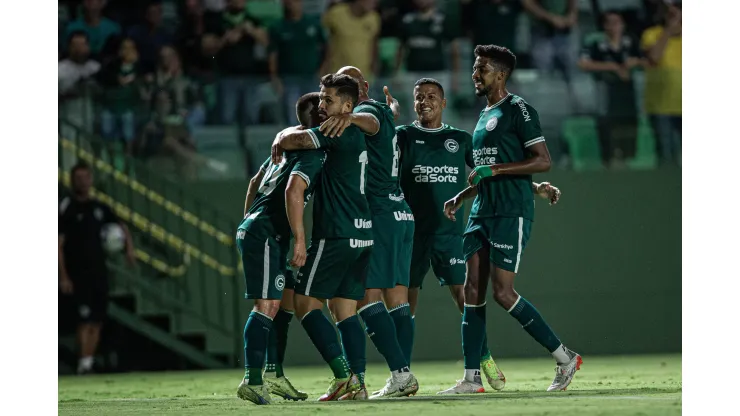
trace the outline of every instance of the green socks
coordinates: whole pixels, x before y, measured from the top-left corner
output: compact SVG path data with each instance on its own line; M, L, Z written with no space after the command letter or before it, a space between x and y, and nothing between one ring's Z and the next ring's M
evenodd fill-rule
M555 352L561 345L561 342L549 326L544 320L536 308L524 298L520 296L515 303L509 310L510 315L516 319L527 333L551 353Z
M341 321L336 324L339 331L343 349L351 370L355 374L359 377L362 385L364 385L364 377L366 369L366 343L365 334L357 315L354 315Z
M481 305L465 305L464 308L462 323L462 341L465 369L480 369L481 354L486 326L485 325L486 316L485 311L485 302Z
M265 355L273 322L271 318L257 311L252 311L249 316L244 331L245 367L245 379L247 379L249 385L262 385L262 370L265 360Z
M409 366L402 351L397 338L395 325L383 303L379 301L368 305L360 309L359 313L365 323L366 331L368 335L380 354L384 357L391 371L397 371Z
M414 337L414 322L411 313L409 303L405 303L389 309L389 313L395 326L397 338L405 359L410 366Z
M323 358L330 366L336 378L344 378L349 377L350 373L349 365L343 353L333 325L319 309L314 309L302 318L301 323L309 337Z
M265 372L270 373L274 373L275 377L282 377L284 374L282 365L284 360L288 334L289 324L293 317L293 312L279 309L273 321L273 326L270 335L267 352Z

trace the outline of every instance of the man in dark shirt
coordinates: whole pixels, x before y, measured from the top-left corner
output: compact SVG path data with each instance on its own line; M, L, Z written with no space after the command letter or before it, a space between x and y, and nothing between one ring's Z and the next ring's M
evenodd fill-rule
M58 226L58 249L59 283L62 293L74 296L79 318L77 336L80 349L79 353L78 374L91 373L93 365L93 359L98 343L102 324L106 316L108 296L108 274L105 262L106 256L102 246L101 230L104 225L110 223L119 223L126 234L126 258L131 265L134 261L134 250L130 234L127 228L116 216L109 206L90 198L92 175L91 168L85 162L80 162L71 169L72 195L65 198L60 202Z
M260 103L257 96L257 88L263 77L258 77L258 69L255 57L255 46L259 44L264 46L268 45L268 35L258 20L248 13L245 7L245 0L229 0L226 9L222 12L220 17L208 23L207 32L220 37L220 48L216 55L218 70L221 77L220 86L220 97L222 108L222 124L232 124L242 118L237 116L240 98L243 104L241 107L247 124L254 124L258 118L259 108Z
M163 13L161 0L153 0L147 6L145 14L145 22L131 28L128 32L129 37L133 39L139 52L141 65L146 72L151 72L155 70L161 48L174 43L174 36L162 25Z
M299 124L296 117L295 104L301 96L316 90L321 70L326 67L325 56L326 36L320 19L305 15L303 11L303 0L283 0L284 18L278 21L269 30L269 69L271 80L277 94L282 96L282 108L288 124L293 125Z
M602 159L605 165L616 167L635 156L638 121L637 99L631 71L636 67L642 65L638 42L624 33L626 28L622 17L618 12L610 11L603 14L603 21L605 36L586 45L579 61L580 68L593 74L597 87L599 139L600 139Z

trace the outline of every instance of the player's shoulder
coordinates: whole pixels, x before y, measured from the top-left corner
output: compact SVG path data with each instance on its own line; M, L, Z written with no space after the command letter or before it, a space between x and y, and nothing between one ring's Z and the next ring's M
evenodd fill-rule
M522 97L518 95L511 94L508 100L508 105L512 107L514 116L518 116L521 115L527 118L533 113L536 113L536 109L530 104Z
M444 130L455 136L460 138L462 140L472 140L472 135L468 132L467 131L450 125L444 124Z

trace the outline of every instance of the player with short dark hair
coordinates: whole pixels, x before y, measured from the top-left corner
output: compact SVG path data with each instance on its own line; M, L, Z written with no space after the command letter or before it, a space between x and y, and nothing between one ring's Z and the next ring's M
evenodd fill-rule
M401 187L414 215L415 223L409 290L409 300L413 320L415 314L420 289L430 266L442 286L447 286L460 312L464 311L463 285L465 280L465 269L463 257L463 211L459 210L455 216L456 223L450 222L439 207L461 190L466 178L466 166L474 168L471 135L467 132L443 123L443 114L446 104L443 87L435 78L421 78L415 82L413 93L417 120L410 124L396 128L401 155L400 165ZM504 389L506 379L498 368L489 351L484 330L481 354L481 367L491 387L497 390ZM559 197L559 190L545 182L532 185L536 193L556 203Z
M358 81L360 88L360 103L351 114L332 117L322 124L321 130L331 135L340 135L346 126L356 124L365 134L365 139L368 149L368 165L367 196L372 214L373 228L379 231L374 233L374 246L369 268L364 299L358 303L358 313L365 323L367 334L388 364L391 374L383 388L373 393L370 399L408 396L418 392L418 382L408 367L409 350L407 355L402 346L412 344L406 341L412 332L412 322L408 299L409 274L414 225L413 216L400 188L398 170L399 151L395 133L395 116L397 103L385 88L386 104L370 99L368 95L369 85L359 68L348 66L340 69L337 73L348 75ZM366 399L366 390L362 389L352 400ZM365 120L373 121L366 126L362 125ZM364 361L361 368L364 373Z
M290 264L299 268L295 290L295 306L303 327L333 372L334 378L327 391L319 400L326 401L340 400L352 396L363 387L359 377L351 371L352 361L365 361L364 334L356 313L357 301L364 297L364 284L373 243L372 227L368 202L365 196L368 157L364 136L357 126L348 126L341 138L327 136L317 128L310 129L290 128L280 133L272 145L273 162L280 161L284 150L315 149L328 149L328 156L319 177L294 176L287 187L285 208L294 237L294 253ZM319 113L322 121L334 115L351 113L358 101L358 82L349 76L329 74L321 78ZM305 202L302 190L319 181L313 207L313 227L310 247L306 251L303 218ZM334 327L322 312L325 300L330 300L329 307L341 336L341 346L337 339Z
M236 241L242 260L246 285L246 298L255 300L255 306L249 317L244 330L245 353L245 375L236 393L239 397L257 404L267 404L271 403L270 392L289 400L305 400L308 395L295 389L283 373L282 364L287 342L288 325L294 313L293 298L294 279L286 264L286 258L289 252L291 233L285 211L285 192L293 176L312 178L320 171L326 154L320 149L307 152L289 152L277 165L268 158L250 182L245 202L244 218L238 228ZM302 96L296 104L296 114L302 125L308 128L318 125L318 93ZM316 187L309 182L303 191L307 199ZM267 365L263 376L263 368L267 350Z
M465 302L462 325L463 350L465 362L464 378L453 387L438 394L478 393L483 391L480 373L481 350L485 328L485 303L488 280L492 280L494 300L514 317L533 338L550 352L557 362L556 375L548 391L566 389L582 362L581 356L564 346L534 306L514 290L514 281L520 265L522 252L529 238L534 217L534 204L531 174L549 171L551 163L550 157L540 125L537 111L520 97L507 92L506 83L516 66L516 57L509 49L494 45L480 45L475 48L476 58L472 74L476 95L487 97L488 105L481 113L472 137L474 170L469 177L470 186L446 203L443 210L452 221L465 199L475 196L463 242L463 251L467 269L464 290Z

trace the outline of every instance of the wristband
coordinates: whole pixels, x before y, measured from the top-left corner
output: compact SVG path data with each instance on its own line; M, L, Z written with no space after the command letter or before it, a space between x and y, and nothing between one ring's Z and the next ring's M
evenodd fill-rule
M475 168L476 175L473 180L473 185L477 185L482 179L488 177L493 176L493 171L491 166L487 165L482 165Z

